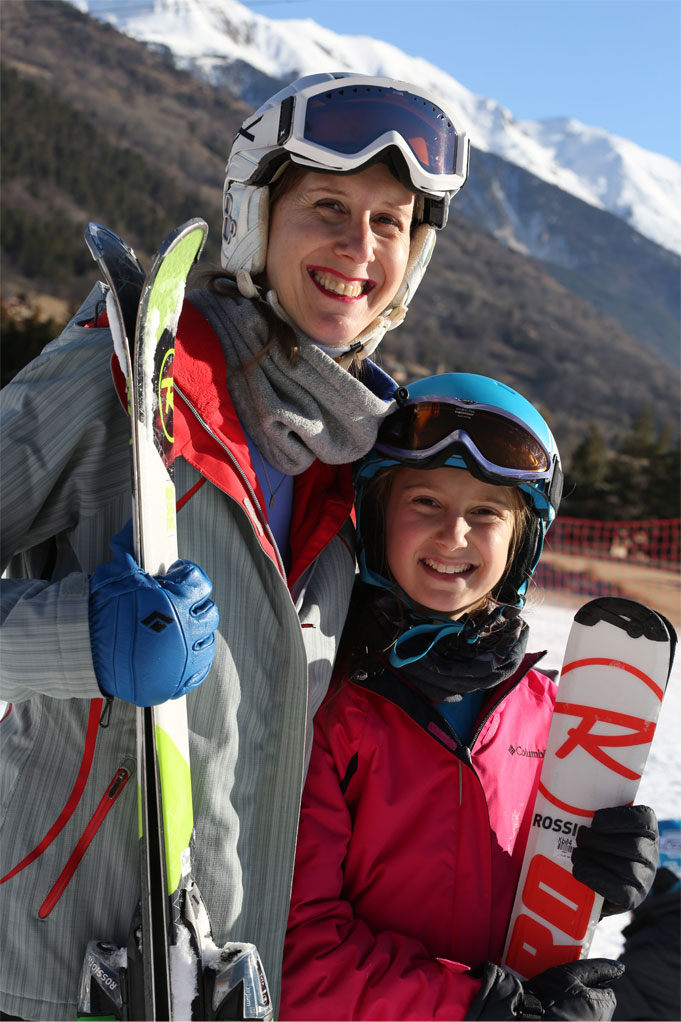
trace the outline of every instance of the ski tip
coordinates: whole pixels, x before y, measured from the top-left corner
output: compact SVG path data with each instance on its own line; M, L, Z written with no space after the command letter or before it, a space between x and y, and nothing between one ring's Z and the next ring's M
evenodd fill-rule
M125 280L141 285L145 276L145 272L133 249L114 232L110 229L92 220L87 225L84 231L84 237L89 250L94 260L99 263L102 269L113 265L123 267L125 272Z
M195 217L190 219L173 230L164 240L159 247L157 254L157 258L162 257L171 249L175 247L179 242L189 235L195 233L200 233L202 236L194 261L198 260L202 252L209 229L206 221L199 217Z
M587 603L577 611L574 618L575 622L587 626L593 626L603 621L622 629L633 639L644 637L652 641L666 642L670 640L670 628L673 634L673 629L659 613L636 601L621 597L600 597Z

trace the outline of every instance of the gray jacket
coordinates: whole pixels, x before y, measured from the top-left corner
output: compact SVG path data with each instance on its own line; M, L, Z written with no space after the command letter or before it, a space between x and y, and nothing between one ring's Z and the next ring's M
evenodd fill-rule
M62 334L2 392L2 569L1 697L12 704L0 725L0 873L3 877L36 850L35 858L0 884L2 931L0 1009L26 1018L75 1019L77 984L86 943L90 938L125 944L138 896L136 784L134 707L114 701L108 727L99 727L99 691L92 666L88 626L88 573L110 556L109 541L130 516L129 426L110 378L111 338L108 329L85 328L103 294L99 284ZM257 944L277 1004L309 720L326 692L354 578L351 533L332 537L290 593L273 560L264 553L248 510L216 486L206 482L178 513L179 554L200 564L211 579L221 619L214 665L208 680L188 697L196 846L195 875L211 916L215 941L246 940ZM187 493L201 477L182 457L176 463L177 494ZM91 838L81 858L78 842Z

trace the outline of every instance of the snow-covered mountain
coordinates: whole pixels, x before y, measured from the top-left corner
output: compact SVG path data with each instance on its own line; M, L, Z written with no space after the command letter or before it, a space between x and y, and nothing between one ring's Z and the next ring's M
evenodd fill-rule
M296 76L326 70L352 70L415 82L446 97L477 148L497 155L590 204L621 217L637 231L669 249L681 254L681 165L670 158L646 150L632 142L569 118L519 121L497 101L474 94L448 74L421 57L407 55L389 43L365 37L336 34L309 19L271 20L233 0L71 0L73 4L143 42L169 50L180 67L193 70L215 83L229 84L244 100L254 105Z

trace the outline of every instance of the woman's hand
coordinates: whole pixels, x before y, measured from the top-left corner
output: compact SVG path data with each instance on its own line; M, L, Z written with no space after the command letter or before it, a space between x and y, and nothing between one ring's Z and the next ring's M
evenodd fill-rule
M142 570L131 554L132 530L129 524L111 542L114 558L98 566L91 579L89 609L90 641L96 677L103 694L142 706L153 706L184 695L202 682L210 672L215 650L215 632L219 622L218 610L210 597L212 584L201 568L189 561L177 560L164 575L153 577Z

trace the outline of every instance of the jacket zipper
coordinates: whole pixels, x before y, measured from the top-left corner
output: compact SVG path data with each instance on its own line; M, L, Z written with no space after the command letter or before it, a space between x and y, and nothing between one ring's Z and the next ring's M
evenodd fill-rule
M131 776L131 770L122 765L115 774L71 854L59 877L49 892L38 912L39 918L44 919L50 914L66 889L84 855Z
M93 761L99 725L102 714L103 699L99 698L91 700L83 754L76 781L67 801L56 820L35 848L4 876L0 880L0 884L9 880L37 859L55 839L67 824L78 805L85 789Z
M543 652L538 654L527 654L521 663L517 671L518 675L513 684L499 697L495 701L488 709L473 735L470 744L470 750L471 752L484 727L492 715L503 701L513 692L530 670L534 668L539 661L545 654Z
M175 384L175 390L182 399L203 428L226 453L232 465L241 479L248 494L257 510L260 524L265 531L275 553L277 566L285 582L287 581L286 571L276 542L270 528L268 519L259 502L257 496L238 461L232 452L223 441L219 438L194 407L178 386Z

